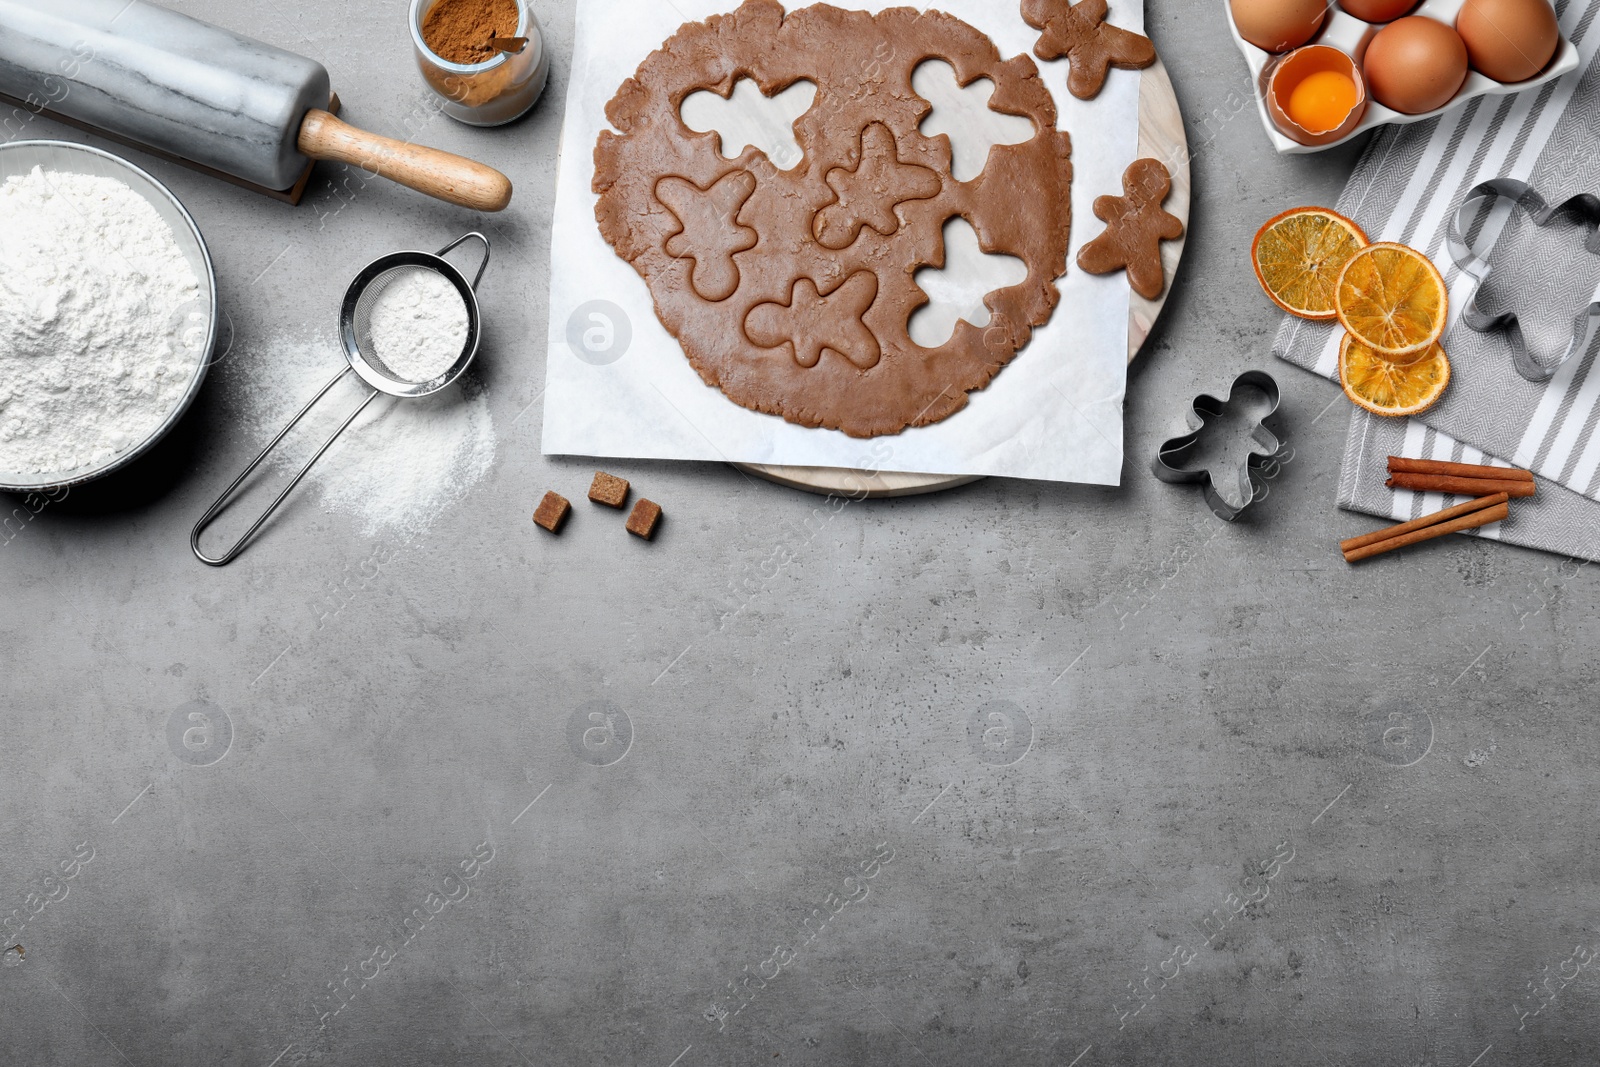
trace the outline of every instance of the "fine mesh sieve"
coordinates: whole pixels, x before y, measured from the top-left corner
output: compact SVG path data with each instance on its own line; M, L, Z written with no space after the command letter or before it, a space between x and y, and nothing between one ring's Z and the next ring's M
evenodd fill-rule
M487 240L477 233L467 235L436 255L419 252L400 252L386 256L367 266L351 284L341 309L341 338L350 367L374 388L394 396L415 397L431 394L453 382L472 360L479 342L479 313L474 291L477 279L470 284L442 255L472 237L485 242L487 264ZM461 351L439 373L423 380L413 380L387 366L373 343L372 315L385 291L408 276L427 272L441 275L455 287L467 309L467 334Z
M191 534L191 547L198 560L212 566L224 566L235 558L339 436L380 393L404 399L428 396L450 386L470 365L478 352L480 337L480 311L475 292L490 259L490 243L483 234L472 231L433 254L419 251L394 252L370 263L357 275L347 290L340 309L340 336L348 365L329 380L260 453L198 521ZM461 349L450 362L447 353L438 353L438 372L425 380L411 380L386 364L373 343L372 318L379 299L389 287L420 272L431 272L447 279L466 305L467 333ZM228 505L243 482L260 466L289 432L344 376L353 372L373 389L322 445L239 540L222 557L208 557L199 546L200 535ZM483 243L483 258L471 282L443 256L470 239Z

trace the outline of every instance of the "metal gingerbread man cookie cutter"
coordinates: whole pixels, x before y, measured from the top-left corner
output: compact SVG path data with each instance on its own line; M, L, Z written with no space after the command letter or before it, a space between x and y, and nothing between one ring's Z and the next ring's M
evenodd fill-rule
M1480 254L1467 231L1483 205L1505 200L1527 215L1536 227L1543 227L1564 214L1572 214L1594 227L1584 244L1589 251L1600 256L1600 199L1591 194L1581 194L1552 206L1529 184L1509 177L1488 180L1471 189L1452 218L1447 239L1451 259L1471 281L1462 317L1468 327L1480 333L1505 332L1511 345L1515 369L1526 380L1537 383L1548 382L1564 364L1585 352L1600 328L1600 296L1575 316L1572 342L1564 354L1553 363L1541 362L1529 349L1515 310L1489 316L1478 304L1478 298L1493 273L1487 253Z
M1277 381L1265 371L1251 370L1238 375L1224 398L1202 393L1194 399L1185 417L1190 433L1165 441L1152 463L1152 471L1158 479L1173 484L1201 483L1206 502L1214 514L1227 521L1235 521L1250 505L1268 494L1264 469L1283 455L1286 446L1275 431L1282 429L1278 411L1282 396ZM1185 465L1196 447L1207 434L1211 421L1221 417L1242 388L1261 392L1268 409L1258 417L1250 435L1254 444L1242 463L1220 465L1209 463L1199 469ZM1223 493L1225 479L1232 497Z

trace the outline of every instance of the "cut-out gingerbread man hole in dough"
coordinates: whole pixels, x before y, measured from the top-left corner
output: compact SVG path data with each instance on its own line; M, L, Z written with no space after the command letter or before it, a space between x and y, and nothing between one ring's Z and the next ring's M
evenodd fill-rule
M981 328L989 326L991 315L983 299L990 293L1026 281L1028 272L1023 260L1008 255L983 253L977 233L965 219L958 216L947 220L944 227L945 265L943 269L924 267L916 271L915 282L931 301L912 313L908 330L911 340L923 349L939 348L951 340L961 319Z
M966 182L977 178L983 171L993 147L1026 143L1035 136L1035 125L1027 118L995 111L988 106L996 86L988 79L980 78L964 87L959 85L954 67L944 60L930 59L920 64L912 74L912 89L934 107L920 125L921 132L930 138L946 134L952 145L952 171L957 181Z
M700 133L715 132L720 138L720 152L724 158L733 159L752 146L760 151L781 171L790 170L801 162L803 154L794 134L794 123L811 108L817 93L817 85L808 81L798 81L771 97L765 96L752 78L741 78L736 81L731 96L726 99L709 90L696 91L686 96L680 107L680 117L690 130Z
M863 271L853 274L832 291L824 295L810 278L801 277L792 285L789 304L761 303L751 310L745 320L745 335L759 347L786 350L802 368L816 367L826 351L836 353L863 371L876 366L881 357L881 345L862 319L878 295L878 280L871 272Z

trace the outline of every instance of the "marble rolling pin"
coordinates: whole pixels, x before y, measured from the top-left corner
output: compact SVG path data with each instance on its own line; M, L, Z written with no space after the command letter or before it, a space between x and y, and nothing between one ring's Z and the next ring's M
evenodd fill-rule
M345 123L326 111L331 99L329 72L319 63L157 6L145 0L0 0L0 92L60 115L272 190L289 189L315 158L348 163L442 200L483 211L501 211L512 199L511 181L498 171L463 157L375 135Z

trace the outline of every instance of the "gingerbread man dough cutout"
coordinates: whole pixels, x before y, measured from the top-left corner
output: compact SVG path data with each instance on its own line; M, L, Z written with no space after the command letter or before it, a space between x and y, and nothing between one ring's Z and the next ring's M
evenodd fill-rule
M845 249L855 242L864 226L885 237L894 235L901 224L894 208L903 203L937 196L942 186L938 173L928 168L900 161L893 132L881 123L873 123L862 132L859 164L853 168L835 168L827 174L825 180L838 199L817 213L814 229L818 242L830 249Z
M1068 88L1075 97L1086 100L1093 99L1102 90L1110 66L1126 69L1143 69L1152 65L1158 56L1149 38L1107 23L1108 0L1080 0L1075 4L1070 0L1022 0L1022 15L1026 24L1043 32L1033 51L1046 61L1067 58L1070 64Z
M1160 161L1146 158L1134 161L1126 171L1123 178L1124 196L1100 196L1093 205L1095 216L1108 224L1104 232L1080 250L1077 264L1091 274L1109 274L1125 267L1133 290L1150 301L1158 298L1166 285L1161 255L1161 241L1180 239L1185 233L1184 223L1161 207L1172 188L1170 172Z
M766 303L755 306L746 319L745 332L756 344L770 348L787 346L800 366L808 368L816 366L826 350L835 352L861 370L871 369L879 362L881 351L878 341L862 319L876 298L878 285L875 275L864 271L853 275L829 294L823 296L811 278L800 278L794 284L789 305Z
M665 248L669 256L692 259L691 285L702 298L715 302L725 300L737 290L741 274L734 258L736 253L753 248L759 242L756 231L737 222L738 214L757 187L755 176L748 171L736 170L728 174L705 190L682 178L670 176L662 178L655 190L656 197L673 213L679 224L679 231L668 239Z
M819 3L787 11L778 0L746 0L732 12L685 24L621 84L605 111L612 128L600 134L594 152L597 224L606 241L646 280L659 318L703 381L740 406L800 424L867 438L939 422L958 412L1008 364L1055 311L1070 244L1071 141L1057 126L1055 103L1031 56L1004 57L986 35L950 14L899 6L873 13ZM945 265L944 224L957 215L969 221L984 252L1012 256L1026 264L1027 277L984 296L992 324L983 329L964 319L938 348L922 348L909 335L910 316L930 299L916 282L918 269ZM920 129L934 107L912 87L913 71L935 57L951 65L961 86L986 78L995 85L988 107L1030 121L1035 134L1026 142L994 146L980 174L964 183L953 176L951 140ZM680 103L699 89L730 98L744 77L770 98L802 80L817 86L813 102L791 127L802 157L781 168L750 144L731 160L721 155L718 134L692 131L681 118Z

